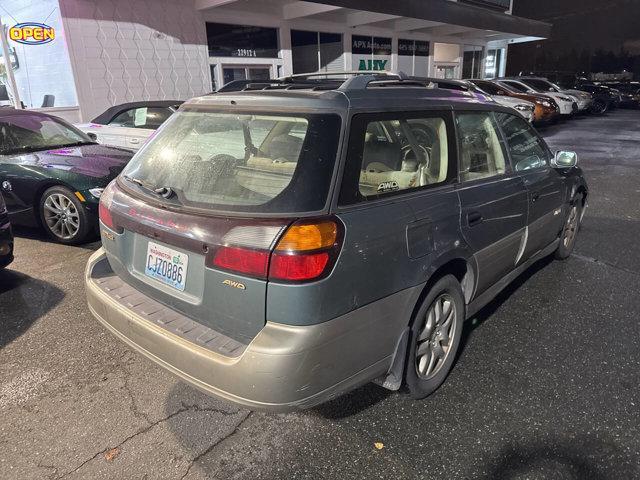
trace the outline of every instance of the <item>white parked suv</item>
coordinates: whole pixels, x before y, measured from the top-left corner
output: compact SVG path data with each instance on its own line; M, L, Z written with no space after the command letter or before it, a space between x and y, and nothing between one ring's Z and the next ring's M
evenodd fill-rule
M133 150L138 150L158 127L168 119L178 108L182 101L172 100L165 101L146 101L127 103L114 106L108 109L89 123L75 125L81 130L86 133L97 142L107 145L127 148Z
M536 90L545 93L558 93L568 95L577 99L578 110L581 112L586 111L591 106L592 100L592 95L588 92L572 89L564 89L544 78L532 77L518 77L518 80Z
M578 112L578 99L570 94L546 91L541 91L519 80L511 79L501 79L497 81L497 83L511 88L522 93L531 94L543 94L553 99L558 104L561 116L569 116Z

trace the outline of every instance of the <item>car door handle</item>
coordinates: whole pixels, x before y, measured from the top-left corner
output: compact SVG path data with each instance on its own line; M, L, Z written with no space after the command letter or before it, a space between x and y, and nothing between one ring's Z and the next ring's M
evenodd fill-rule
M533 192L531 196L531 200L532 202L536 202L539 198L540 197L540 193L538 192Z
M472 212L468 213L467 218L469 227L471 227L480 224L483 220L482 214L480 212L474 211L476 212Z
M130 138L129 141L130 143L135 144L139 144L140 140L137 138Z

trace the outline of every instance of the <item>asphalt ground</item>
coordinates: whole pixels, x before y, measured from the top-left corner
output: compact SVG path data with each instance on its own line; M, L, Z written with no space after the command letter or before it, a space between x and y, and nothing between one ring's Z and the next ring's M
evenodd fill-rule
M18 231L15 263L0 275L0 479L108 478L113 479L293 479L412 478L435 479L640 479L640 178L640 111L616 111L602 118L584 117L543 130L552 147L577 150L591 188L589 206L574 255L566 262L544 260L533 266L466 325L461 354L448 380L434 395L420 402L371 384L311 411L288 414L255 413L205 396L126 348L91 317L85 303L82 275L85 263L97 244L71 248L47 242L37 231Z

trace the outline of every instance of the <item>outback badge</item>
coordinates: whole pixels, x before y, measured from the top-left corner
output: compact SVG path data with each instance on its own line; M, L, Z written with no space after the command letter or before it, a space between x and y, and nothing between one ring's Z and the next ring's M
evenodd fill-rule
M222 283L224 285L238 289L242 290L246 290L246 286L242 283L234 281L229 279L225 279Z

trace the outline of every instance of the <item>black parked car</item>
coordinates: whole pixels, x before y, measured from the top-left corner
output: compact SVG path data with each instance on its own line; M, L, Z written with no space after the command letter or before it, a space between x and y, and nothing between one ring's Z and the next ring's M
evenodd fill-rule
M516 111L459 90L434 89L430 79L405 79L399 76L344 73L346 80L312 80L317 74L277 80L235 82L218 93L186 102L105 191L99 203L103 247L90 258L84 279L91 312L118 338L173 373L209 393L252 408L283 410L311 407L373 380L394 391L404 384L415 399L435 392L452 368L461 339L463 323L534 262L550 254L562 260L571 256L589 192L574 152L552 152L533 127Z
M562 72L537 72L535 73L529 73L526 75L539 76L543 77L565 89L572 89L579 90L590 93L593 99L589 109L591 113L598 115L606 113L607 111L615 108L620 104L621 98L620 93L608 87L596 84L586 78L578 76L574 73Z
M50 237L62 243L75 244L85 241L94 233L97 225L98 201L104 188L122 169L134 154L128 150L98 145L85 134L59 118L39 112L2 108L0 112L0 190L4 196L9 215L14 225L42 226Z
M601 85L612 89L620 93L620 107L627 108L636 108L640 107L640 82L632 81L625 82L608 82L600 84Z
M13 259L13 236L3 196L0 192L0 269L5 267L11 263Z

